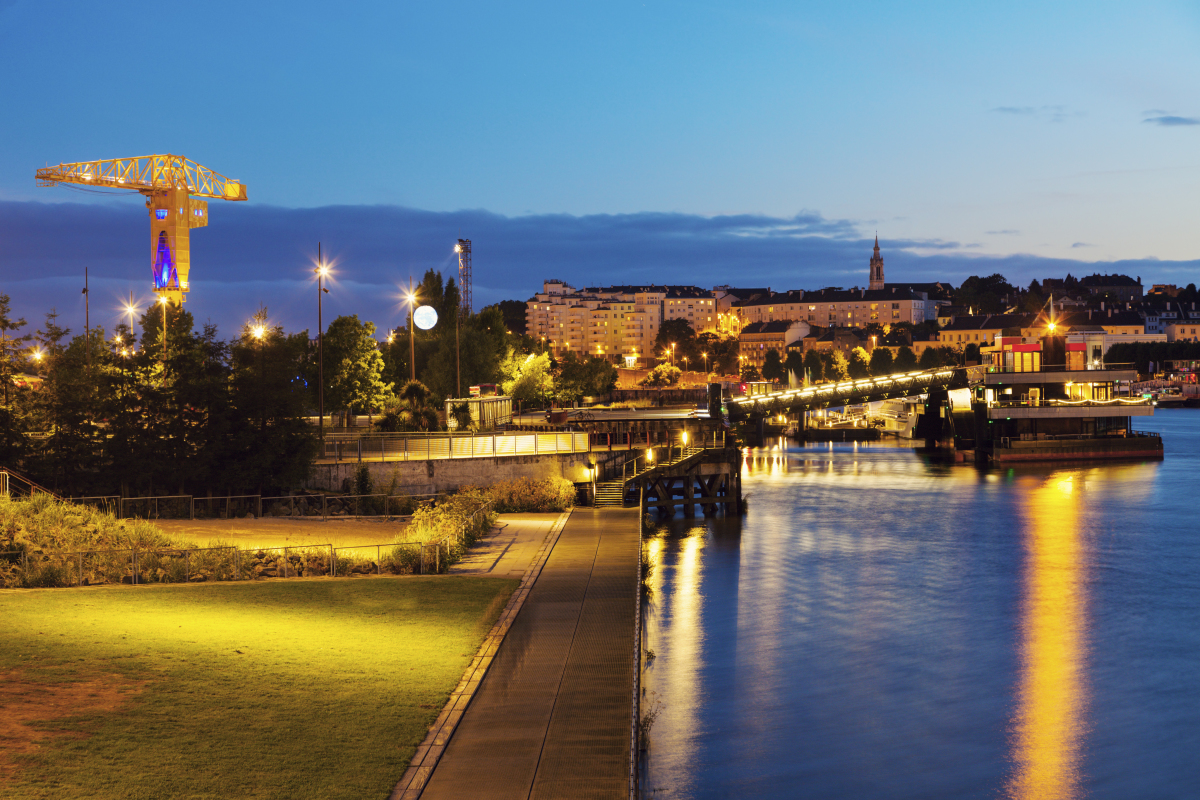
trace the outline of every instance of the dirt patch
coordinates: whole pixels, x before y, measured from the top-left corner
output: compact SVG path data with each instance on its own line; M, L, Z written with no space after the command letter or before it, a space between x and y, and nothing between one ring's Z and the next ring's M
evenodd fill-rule
M83 738L88 734L83 731L57 730L42 730L33 725L82 715L114 711L145 688L145 682L132 682L119 675L107 675L84 681L61 683L42 683L24 680L18 672L0 673L0 785L12 778L17 772L16 756L36 752L59 738Z

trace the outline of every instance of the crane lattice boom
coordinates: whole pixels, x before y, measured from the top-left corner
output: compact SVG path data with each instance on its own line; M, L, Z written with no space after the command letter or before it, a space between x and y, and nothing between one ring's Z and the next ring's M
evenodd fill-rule
M207 202L203 198L243 201L247 199L246 186L180 156L167 154L121 159L68 163L36 170L36 179L39 186L66 184L133 190L145 195L151 221L151 256L154 290L162 299L182 304L189 289L190 255L190 229L208 225Z
M182 156L167 154L118 159L65 163L36 170L36 178L39 186L50 186L61 183L135 190L148 195L174 189L185 189L190 196L237 201L247 199L245 185L213 171Z

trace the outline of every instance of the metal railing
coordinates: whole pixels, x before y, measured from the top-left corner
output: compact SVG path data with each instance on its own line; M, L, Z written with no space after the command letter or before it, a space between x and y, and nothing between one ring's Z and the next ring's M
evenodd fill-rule
M0 496L9 497L25 497L37 494L46 494L56 498L56 494L28 478L8 468L0 467Z
M1071 400L1056 398L1045 398L1029 399L1026 395L1021 395L1021 399L1005 400L994 400L988 403L988 408L1071 408L1127 406L1147 406L1152 405L1151 399L1114 397L1108 400Z
M560 432L556 433L430 434L377 434L326 436L321 458L343 461L398 461L491 458L495 457L587 452L589 448L589 435L582 432Z
M1019 374L1043 372L1057 373L1062 372L1101 372L1115 370L1136 370L1136 363L1114 362L1095 365L1074 366L1065 364L1051 365L1039 364L1037 369L1018 369L1016 365L987 364L982 365L988 374Z

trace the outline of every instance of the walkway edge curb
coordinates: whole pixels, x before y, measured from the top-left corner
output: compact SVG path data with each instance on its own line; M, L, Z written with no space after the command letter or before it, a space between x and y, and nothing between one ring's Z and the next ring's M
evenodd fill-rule
M415 800L420 797L466 709L480 685L508 631L515 620L556 543L571 513L570 509L562 513L552 525L535 557L521 579L521 583L511 596L502 613L484 639L458 685L421 744L417 748L408 768L389 796L389 800Z

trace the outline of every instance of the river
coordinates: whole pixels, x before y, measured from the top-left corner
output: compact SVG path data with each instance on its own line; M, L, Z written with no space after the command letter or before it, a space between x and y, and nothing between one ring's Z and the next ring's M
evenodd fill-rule
M1026 800L1200 798L1200 411L1178 408L1136 423L1164 435L1164 461L987 469L933 462L896 443L794 445L785 442L746 451L743 473L749 513L740 519L674 519L646 536L646 556L655 564L646 605L643 714L653 715L642 781L644 796L658 798L1021 798Z

